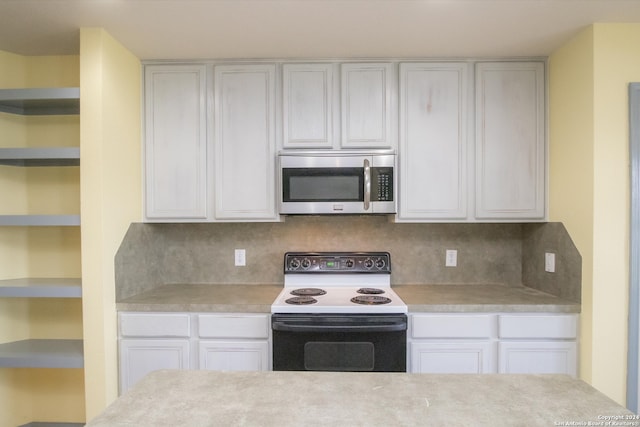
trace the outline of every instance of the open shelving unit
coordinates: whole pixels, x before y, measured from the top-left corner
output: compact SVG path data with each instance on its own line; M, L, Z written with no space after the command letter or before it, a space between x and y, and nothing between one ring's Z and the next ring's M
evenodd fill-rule
M80 162L80 149L77 147L44 147L40 148L0 148L0 165L17 166L27 167L34 166L79 166Z
M0 112L22 115L71 115L79 114L79 88L29 88L27 89L0 89ZM51 167L80 166L80 147L12 147L10 148L0 148L0 166L33 167ZM0 215L0 226L80 226L80 215Z
M0 112L4 112L23 115L60 115L79 114L80 110L80 92L79 88L23 88L19 89L0 89Z
M0 367L43 368L80 368L84 367L83 354L83 340L56 339L29 339L0 344ZM0 280L0 298L82 298L81 278L26 278L18 279Z
M81 279L77 278L25 278L23 279L16 279L0 280L0 298L81 298L82 294Z
M80 226L80 215L0 215L0 226Z
M0 368L4 367L21 368L84 368L83 351L83 344L82 340L65 339L29 339L0 344Z
M83 343L81 339L26 339L0 344L0 368L84 368ZM0 112L27 116L38 115L79 115L79 88L35 88L33 89L0 89ZM22 278L14 279L0 280L0 298L82 298L81 278ZM0 149L0 167L77 167L80 163L80 149L76 147L6 147ZM0 215L0 226L80 226L80 215L52 215L27 214L23 215ZM68 425L57 423L32 423L26 425Z

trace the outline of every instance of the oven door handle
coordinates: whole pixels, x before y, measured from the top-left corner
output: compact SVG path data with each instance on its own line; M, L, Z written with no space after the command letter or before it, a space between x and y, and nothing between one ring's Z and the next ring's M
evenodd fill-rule
M293 324L286 322L274 321L272 324L272 329L277 331L292 332L311 332L315 333L332 332L355 332L359 333L372 332L390 332L405 331L407 327L406 323L373 324L369 325L334 325L312 324Z

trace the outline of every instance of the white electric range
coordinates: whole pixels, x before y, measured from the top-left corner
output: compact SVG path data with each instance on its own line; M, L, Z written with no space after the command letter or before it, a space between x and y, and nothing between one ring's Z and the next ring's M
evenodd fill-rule
M285 254L284 275L284 287L271 306L271 313L351 313L356 314L367 313L407 313L407 306L391 287L391 264L389 252L291 252Z
M406 352L407 306L390 286L391 265L390 254L386 252L366 252L308 253L294 252L285 254L284 273L284 288L271 306L273 370L352 371L406 372Z

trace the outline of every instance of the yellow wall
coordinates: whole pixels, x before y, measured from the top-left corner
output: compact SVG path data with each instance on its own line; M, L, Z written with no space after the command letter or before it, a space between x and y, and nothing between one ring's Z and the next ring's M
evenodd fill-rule
M550 76L550 221L563 221L583 257L583 290L581 346L581 377L621 404L625 405L626 389L627 320L628 311L629 229L628 82L640 81L640 24L594 24L551 55L549 62Z
M102 29L84 28L80 32L81 108L81 192L83 296L86 400L87 419L94 417L116 398L118 385L114 267L114 256L130 223L142 219L141 161L141 62Z
M14 426L37 420L60 421L81 421L85 419L83 369L0 369L0 425ZM0 227L0 279L28 277L80 277L80 230L76 227ZM26 168L0 167L0 192L3 202L0 206L0 214L26 214L79 213L79 168ZM0 299L0 343L29 338L83 338L81 301L73 299ZM27 57L0 51L0 88L46 87L70 87L79 85L79 56L55 56ZM75 116L24 116L0 113L0 144L4 147L79 146L79 118Z
M593 104L593 29L589 28L551 55L549 59L549 216L552 221L562 221L570 234L582 257L582 299L580 361L580 374L583 379L591 382L591 367L593 300L592 296L593 234L593 195L594 129Z
M585 30L552 54L549 62L550 106L550 220L564 222L583 257L583 302L581 344L581 376L618 402L624 403L626 371L626 326L628 277L628 130L626 85L630 81L640 81L640 24L597 24ZM61 210L80 202L82 217L82 266L84 285L83 307L85 350L86 416L90 420L117 396L117 355L113 257L130 222L141 219L140 86L140 61L101 29L81 29L81 57L27 58L0 52L0 86L5 87L23 87L29 85L76 85L80 79L82 105L80 127L82 155L80 201L72 187L62 190L63 203L52 207ZM44 411L59 411L67 405L50 403L51 384L62 382L67 385L79 382L75 369L66 374L58 369L44 375L38 370L0 370L0 415L17 411L38 415L37 405ZM0 259L10 252L15 262L0 265L13 274L32 274L50 257L23 248L45 246L44 239L16 230L0 230ZM0 340L12 334L49 332L47 314L38 304L32 309L31 305L0 302ZM78 235L58 235L51 233L69 249L43 270L59 268L62 273L79 270L75 260ZM19 123L4 124L22 145L39 144L48 127L57 125L46 121L25 132ZM18 194L18 205L28 209L41 207L42 194L48 193L45 177L37 177L33 194ZM78 324L66 318L54 327L58 333L77 335ZM77 387L61 393L60 401L76 401ZM44 82L40 70L64 70L50 74ZM77 124L63 125L71 133ZM0 179L0 191L8 185ZM29 321L14 321L26 315Z

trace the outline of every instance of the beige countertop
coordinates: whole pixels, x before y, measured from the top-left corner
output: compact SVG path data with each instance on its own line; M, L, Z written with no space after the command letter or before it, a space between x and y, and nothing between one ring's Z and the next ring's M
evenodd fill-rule
M410 285L392 286L408 306L410 312L546 312L575 313L580 312L580 304L566 300L526 287L515 287L499 285L464 285ZM282 289L282 285L258 285L226 284L222 285L202 284L173 284L159 286L153 290L133 296L117 303L117 309L121 311L214 312L269 313L271 304Z
M231 284L218 285L202 284L174 284L159 286L153 290L133 296L117 303L117 311L146 311L187 312L227 312L250 313L269 313L273 302L282 289L282 285L253 285Z
M295 372L232 372L163 370L151 373L86 425L90 427L197 426L394 426L517 426L604 425L609 421L620 423L607 425L640 425L636 416L584 382L564 375L450 374Z
M543 312L576 313L580 312L580 303L565 300L524 286L517 287L500 285L461 285L410 285L394 286L393 288L408 306L409 312Z

